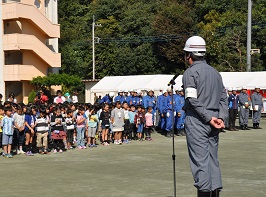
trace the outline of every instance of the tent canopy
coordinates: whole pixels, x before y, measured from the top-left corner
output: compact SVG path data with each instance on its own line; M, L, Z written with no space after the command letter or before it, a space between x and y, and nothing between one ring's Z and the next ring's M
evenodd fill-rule
M172 79L174 75L135 75L131 76L106 76L95 85L91 88L91 92L97 93L98 92L118 91L119 89L124 90L136 89L141 90L145 90L152 89L156 91L162 88L167 88L168 82ZM266 72L264 71L262 72L222 72L220 73L223 79L223 82L226 89L235 87L240 90L245 85L248 89L253 89L257 86L260 86L261 89L266 89ZM176 83L175 87L181 87L182 83L182 75L179 75L175 81Z
M94 86L91 89L92 92L102 92L115 91L115 92L121 89L122 90L131 90L129 89L144 90L152 89L156 91L157 91L161 88L166 88L168 83L172 79L174 75L135 75L133 76L109 76L105 77L98 83ZM182 84L182 76L179 76L176 80L177 85L181 86Z
M265 78L266 76L266 72L264 71L260 71L262 72L222 72L220 73L223 79L223 81L224 85L227 89L231 87L231 88L235 87L239 90L244 86L246 86L248 90L249 89L253 89L257 86L258 86L262 89L266 89L266 82Z

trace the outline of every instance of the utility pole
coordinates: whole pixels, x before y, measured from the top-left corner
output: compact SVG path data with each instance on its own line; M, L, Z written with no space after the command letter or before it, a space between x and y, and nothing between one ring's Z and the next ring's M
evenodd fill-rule
M102 25L100 24L96 24L95 22L95 18L93 14L92 32L92 52L93 68L93 80L95 80L95 27L100 26ZM100 38L96 37L98 39L97 43L99 43L99 39Z
M247 72L251 72L251 31L252 15L252 0L248 0L248 13L247 30Z

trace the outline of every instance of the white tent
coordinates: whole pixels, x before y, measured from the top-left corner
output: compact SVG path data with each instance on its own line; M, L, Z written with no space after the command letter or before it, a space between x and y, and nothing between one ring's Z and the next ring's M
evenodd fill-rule
M266 89L266 72L264 71L260 71L262 72L222 72L220 73L223 79L224 86L227 88L231 88L235 87L240 90L242 86L246 86L248 90L249 89L253 89L257 86L258 86L262 89Z
M157 95L160 88L167 88L167 85L174 75L164 75L144 75L122 76L107 76L102 79L96 84L93 86L88 86L86 89L86 102L91 102L93 99L93 94L97 92L97 95L104 95L112 91L116 93L119 90L131 90L129 89L144 90L153 89ZM235 87L240 90L242 86L246 86L249 89L253 89L257 86L260 86L260 88L266 90L266 70L261 72L220 72L226 89ZM175 81L176 83L175 87L181 87L182 83L182 75L179 75Z
M116 92L121 89L122 90L131 90L129 89L144 90L152 89L158 92L160 88L168 87L167 86L167 85L174 75L136 75L134 76L109 76L105 77L98 83L94 86L91 88L91 92L94 93L107 92L112 91ZM177 86L181 86L182 84L182 76L179 76L176 80Z
M134 75L132 76L109 76L105 77L98 83L91 88L91 92L100 92L117 91L120 89L125 90L136 89L145 90L150 89L158 90L163 87L167 87L168 82L172 79L174 75ZM239 89L243 86L247 86L248 89L254 89L255 86L259 86L263 89L266 89L266 70L261 72L220 72L223 79L223 82L226 88L235 87ZM175 81L177 86L182 86L182 74Z

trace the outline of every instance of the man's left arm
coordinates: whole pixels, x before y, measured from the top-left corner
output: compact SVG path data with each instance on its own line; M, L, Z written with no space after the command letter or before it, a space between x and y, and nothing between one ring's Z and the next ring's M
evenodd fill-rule
M221 94L221 98L219 104L219 114L218 118L223 120L223 121L227 118L228 114L228 101L226 91L227 90L223 89Z

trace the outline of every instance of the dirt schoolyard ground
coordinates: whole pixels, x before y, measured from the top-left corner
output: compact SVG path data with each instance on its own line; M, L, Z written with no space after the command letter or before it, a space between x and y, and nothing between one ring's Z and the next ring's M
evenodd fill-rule
M0 157L1 175L0 181L1 189L0 196L18 197L36 197L73 196L88 197L92 196L103 197L107 196L114 197L122 196L135 197L164 197L173 196L173 184L172 139L156 133L153 134L154 141L134 141L130 144L116 145L111 144L109 147L98 146L98 147L85 150L75 150L64 153L60 153L47 155L36 155L32 157L27 157L23 155L14 156L13 160ZM265 154L266 150L266 120L264 119L260 126L264 128L259 130L239 131L233 131L220 134L220 143L219 156L222 172L224 189L220 195L224 197L261 197L266 196L266 158ZM185 137L175 137L177 188L177 196L192 197L196 196L196 190L193 185L193 180L190 170Z

